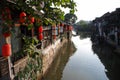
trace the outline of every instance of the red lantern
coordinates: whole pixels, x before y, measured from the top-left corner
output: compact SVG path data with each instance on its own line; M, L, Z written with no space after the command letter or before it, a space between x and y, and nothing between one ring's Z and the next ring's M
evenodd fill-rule
M7 7L5 7L5 12L10 13L10 9Z
M2 48L2 56L5 57L11 56L11 45L7 43L3 45Z
M11 17L11 13L9 8L7 7L5 7L2 12L2 20L11 20L12 18Z
M6 38L10 36L12 34L8 33L3 33L3 36Z
M34 23L35 20L33 16L31 19L31 23Z
M24 23L26 21L26 17L25 19L26 16L26 13L25 12L21 12L20 15L20 23Z
M69 25L66 25L66 31L69 31Z
M41 33L43 32L43 27L41 25L38 29L38 32Z
M43 39L43 34L41 32L38 37L40 41L41 40Z
M25 12L21 12L20 14L20 18L26 17L26 13Z

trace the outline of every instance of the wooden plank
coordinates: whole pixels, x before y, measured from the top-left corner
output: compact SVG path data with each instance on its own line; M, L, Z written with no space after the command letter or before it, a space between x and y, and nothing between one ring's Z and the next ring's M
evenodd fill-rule
M9 75L9 68L8 59L3 57L0 57L0 78L6 75Z

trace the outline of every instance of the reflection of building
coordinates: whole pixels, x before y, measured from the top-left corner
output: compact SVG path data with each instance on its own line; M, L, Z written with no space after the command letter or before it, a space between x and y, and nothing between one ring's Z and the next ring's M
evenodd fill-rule
M72 57L73 53L77 50L76 49L73 43L71 41L66 43L65 43L63 47L58 51L59 53L56 57L54 61L53 62L53 63L49 69L48 74L47 72L43 79L44 80L61 80L62 76L62 73L71 55Z
M120 80L120 75L119 77L120 71L120 56L116 55L118 54L113 53L112 48L109 47L104 45L92 45L92 48L95 54L97 54L99 58L105 67L107 71L106 72L107 77L108 75L109 80Z

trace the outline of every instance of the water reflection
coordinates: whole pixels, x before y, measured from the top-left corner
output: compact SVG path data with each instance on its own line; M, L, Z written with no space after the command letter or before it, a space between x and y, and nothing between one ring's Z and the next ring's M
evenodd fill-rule
M52 65L47 74L45 75L43 80L120 80L119 77L120 69L119 71L120 65L120 60L119 56L114 53L113 54L112 48L103 44L104 45L100 45L92 44L89 37L90 36L88 32L88 35L85 35L85 33L79 33L81 34L84 36L76 36L72 37L73 44L72 42L71 42L64 44L64 46L58 51L59 53Z
M101 45L95 44L91 46L93 47L92 48L95 54L97 54L99 58L105 67L106 69L106 75L108 76L109 80L120 80L120 75L119 77L120 71L120 56L117 54L113 52L113 48L112 48L108 46L106 46L106 44Z
M63 71L66 65L69 60L70 56L74 55L73 54L76 50L75 46L74 46L73 42L69 41L70 42L65 43L63 47L57 52L59 52L56 58L51 67L52 68L49 68L48 72L43 78L43 80L61 80L63 73Z
M73 37L72 40L73 41L75 46L76 46L77 50L74 55L70 57L70 59L65 68L63 72L63 76L61 80L108 80L105 73L105 69L103 65L96 54L94 54L94 52L92 50L92 44L90 40L90 38L85 38L81 40L79 37L81 36L75 36L77 37Z
M59 54L56 58L52 65L52 66L49 70L49 71L46 75L45 77L44 75L44 80L107 80L107 78L105 74L105 69L104 67L97 56L93 53L92 48L92 44L90 40L90 38L86 38L82 40L78 37L80 36L75 36L77 37L72 37L72 41L74 42L74 46L73 43L67 43L63 46L64 47L60 49ZM75 52L75 48L76 46L77 50Z

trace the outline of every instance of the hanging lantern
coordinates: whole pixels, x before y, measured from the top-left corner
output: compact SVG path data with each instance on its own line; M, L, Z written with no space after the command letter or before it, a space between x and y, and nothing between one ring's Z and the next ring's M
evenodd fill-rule
M26 16L26 13L25 12L21 12L20 15L20 23L24 23L26 21L26 17L25 19Z
M41 33L43 32L43 27L41 25L38 29L38 32Z
M69 31L69 25L66 26L66 31Z
M10 13L10 9L7 7L5 7L5 11L8 13Z
M11 45L7 43L3 45L2 48L2 56L5 57L11 56Z
M42 40L43 38L43 34L41 32L38 37L39 40Z
M31 23L34 23L35 20L34 17L31 17Z
M11 12L9 8L7 6L5 9L6 14L7 12L6 19L7 17L10 21L12 19L11 16Z
M2 20L11 20L12 19L11 16L11 12L9 8L7 7L5 7L2 12Z
M3 33L3 36L6 38L10 36L12 34L8 33Z
M25 12L21 12L20 14L20 18L26 17L26 13Z
M34 23L35 22L35 18L30 15L29 14L28 19L30 22L30 23Z

